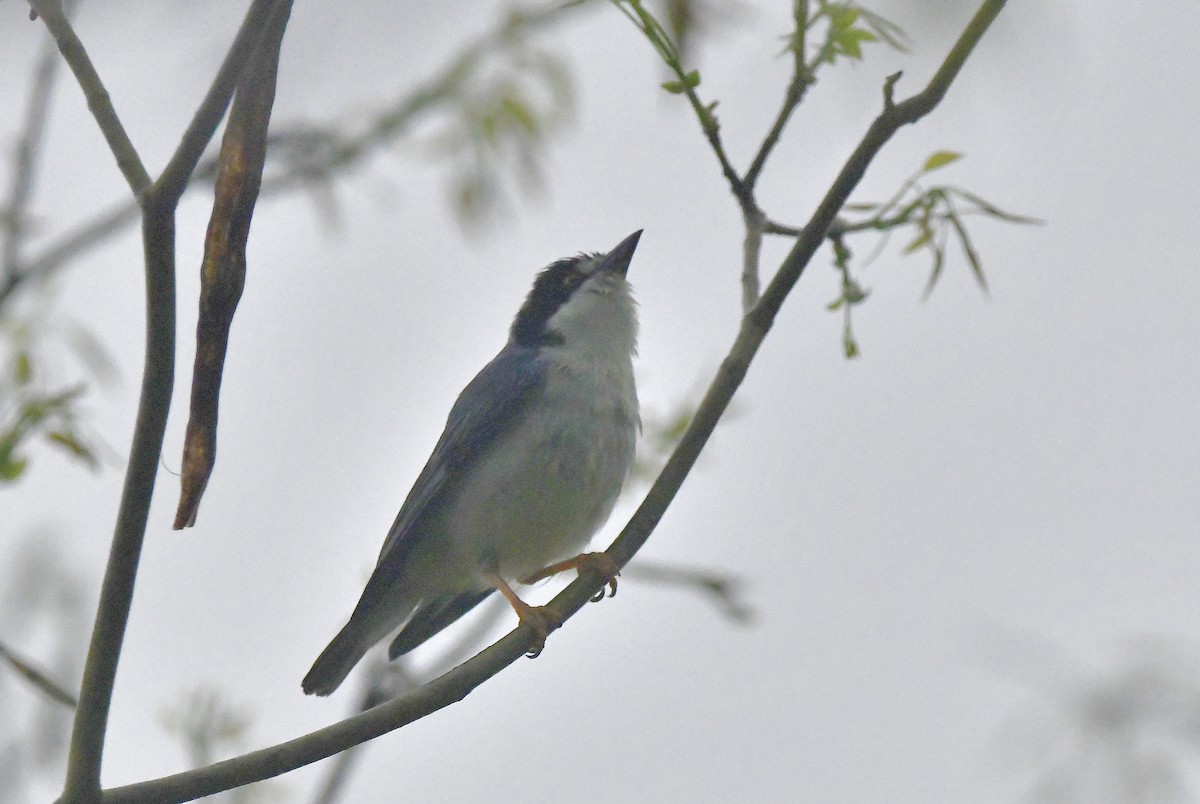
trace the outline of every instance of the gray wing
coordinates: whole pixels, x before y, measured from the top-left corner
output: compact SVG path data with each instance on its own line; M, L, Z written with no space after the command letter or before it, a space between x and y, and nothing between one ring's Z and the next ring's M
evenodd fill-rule
M401 508L384 543L368 591L378 575L383 582L397 577L413 546L421 537L429 518L443 509L460 479L463 467L470 465L525 408L534 391L544 382L546 368L533 349L510 343L478 373L460 394L449 415L446 428Z
M455 595L443 596L422 603L394 639L389 648L388 655L389 659L394 659L411 651L456 621L474 608L493 593L494 588L478 592L466 592Z

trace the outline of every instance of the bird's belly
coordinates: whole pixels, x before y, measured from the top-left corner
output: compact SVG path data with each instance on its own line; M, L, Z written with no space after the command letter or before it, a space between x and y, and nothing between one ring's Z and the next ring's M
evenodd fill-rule
M447 520L447 529L459 553L466 556L479 574L495 571L507 579L523 579L546 565L580 552L610 514L632 463L636 434L636 413L619 398L570 399L568 404L552 397L529 411L524 424L480 456Z

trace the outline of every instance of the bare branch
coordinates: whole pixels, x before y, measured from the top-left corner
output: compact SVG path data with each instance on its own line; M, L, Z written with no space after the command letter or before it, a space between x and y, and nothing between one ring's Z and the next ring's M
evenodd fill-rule
M126 474L81 686L80 701L73 727L63 802L81 804L99 799L101 763L115 678L129 614L173 389L175 346L175 209L186 182L224 110L242 67L261 37L268 13L278 0L255 0L213 85L178 150L158 182L138 188L142 199L147 314L145 363L135 427Z
M95 118L114 156L121 171L135 196L140 197L150 186L151 180L135 148L129 138L112 104L111 99L83 46L66 18L59 0L27 0L53 36L60 51L73 72L87 100L89 109Z

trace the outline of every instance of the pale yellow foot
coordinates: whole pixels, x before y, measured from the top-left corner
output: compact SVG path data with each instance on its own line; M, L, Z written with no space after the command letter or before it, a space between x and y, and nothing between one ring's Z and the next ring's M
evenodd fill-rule
M524 602L498 574L492 573L486 577L506 599L517 614L521 623L529 626L535 631L536 639L526 654L529 658L535 658L543 651L548 635L563 624L563 617L548 606L534 607Z

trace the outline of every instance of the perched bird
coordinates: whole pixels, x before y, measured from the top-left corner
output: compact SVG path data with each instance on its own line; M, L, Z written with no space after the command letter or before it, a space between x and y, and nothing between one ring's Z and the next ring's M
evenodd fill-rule
M625 275L642 232L638 230L606 254L583 254L551 263L538 276L512 324L507 344L466 386L451 409L445 429L393 523L374 570L349 621L318 658L301 684L305 694L330 695L371 647L400 626L404 626L390 646L389 659L408 652L462 616L496 590L505 596L523 623L532 625L540 638L532 656L562 619L548 607L530 607L515 594L511 581L530 582L569 569L598 571L615 591L617 566L602 553L578 554L609 516L632 464L640 421L632 363L637 337L636 309Z

